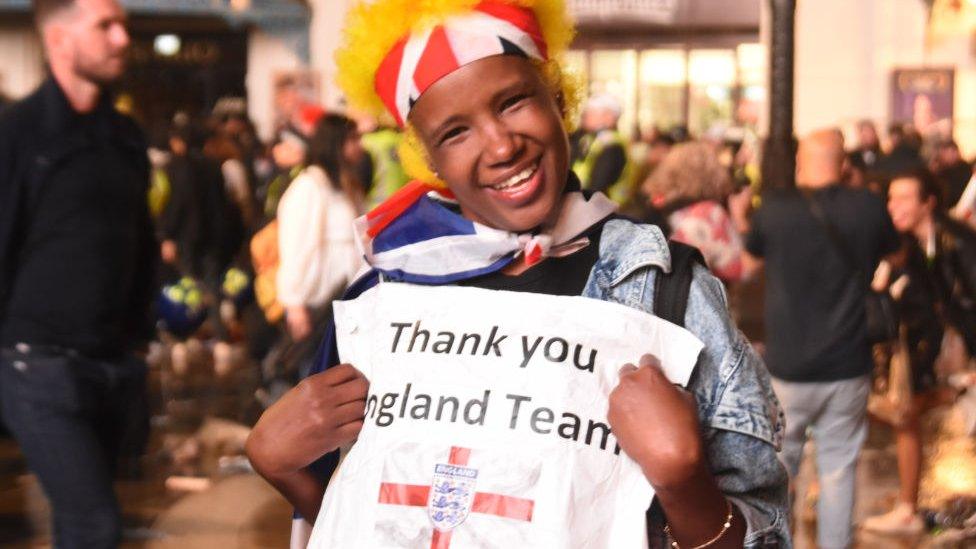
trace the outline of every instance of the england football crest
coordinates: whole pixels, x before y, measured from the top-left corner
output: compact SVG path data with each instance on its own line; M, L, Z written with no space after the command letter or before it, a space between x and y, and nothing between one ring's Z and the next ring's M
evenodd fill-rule
M478 474L478 469L448 464L436 464L427 506L428 515L434 528L442 532L448 532L463 523L470 513L475 495L475 487Z

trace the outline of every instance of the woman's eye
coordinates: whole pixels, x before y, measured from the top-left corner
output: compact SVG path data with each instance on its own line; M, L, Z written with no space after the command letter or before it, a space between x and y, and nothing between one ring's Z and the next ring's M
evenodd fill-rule
M441 137L438 144L441 145L445 144L461 135L465 129L464 127L457 127L449 130L444 133Z
M500 109L504 111L509 110L522 104L529 96L526 94L519 94L506 99L502 104Z

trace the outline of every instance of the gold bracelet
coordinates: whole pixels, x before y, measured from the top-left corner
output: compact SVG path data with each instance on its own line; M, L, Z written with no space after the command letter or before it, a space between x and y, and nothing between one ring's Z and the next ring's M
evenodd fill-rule
M732 505L730 501L726 498L727 510L727 515L722 528L717 535L703 544L697 546L691 549L704 549L718 542L731 527L732 526L733 512ZM672 549L681 549L678 543L672 536L670 525L666 524L664 528L664 533L666 534L668 542Z

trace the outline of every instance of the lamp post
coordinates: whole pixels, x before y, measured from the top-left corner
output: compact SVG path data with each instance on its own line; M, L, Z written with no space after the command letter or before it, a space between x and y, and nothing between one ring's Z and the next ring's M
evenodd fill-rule
M764 187L790 187L795 185L795 151L793 131L794 99L794 52L796 0L768 0L770 8L772 25L770 55L770 70L769 131L763 156L762 171L762 179Z

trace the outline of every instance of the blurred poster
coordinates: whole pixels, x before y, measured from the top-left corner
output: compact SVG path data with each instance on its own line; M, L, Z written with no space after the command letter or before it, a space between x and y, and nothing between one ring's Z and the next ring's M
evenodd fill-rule
M895 122L910 123L924 136L939 134L943 136L951 135L954 103L954 68L919 68L917 69L895 69L893 75L891 120Z

